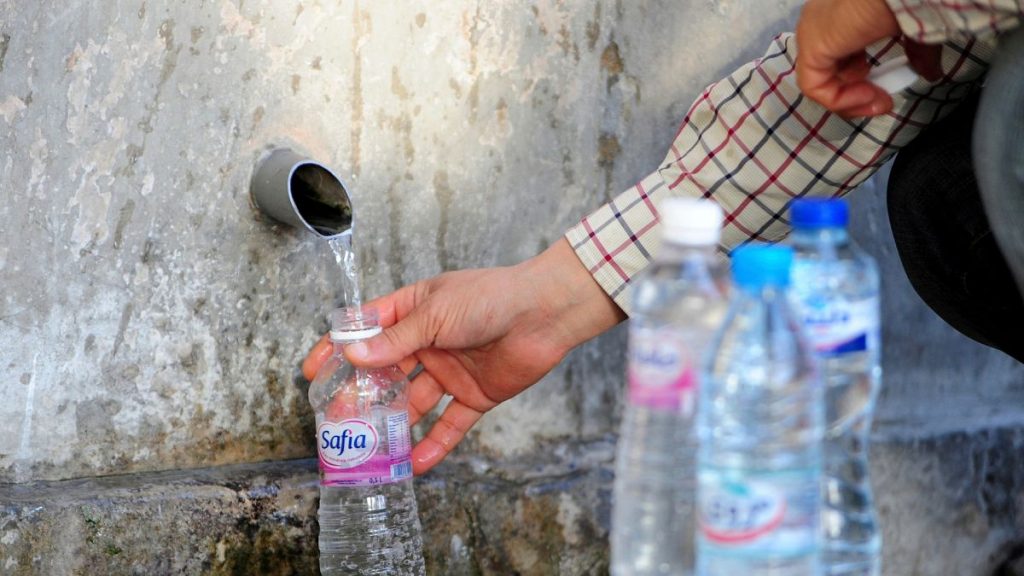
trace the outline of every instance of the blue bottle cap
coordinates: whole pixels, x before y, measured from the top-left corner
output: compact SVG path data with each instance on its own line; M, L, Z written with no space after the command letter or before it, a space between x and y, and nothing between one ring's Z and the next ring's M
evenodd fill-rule
M790 217L793 226L798 229L845 228L848 222L848 206L844 200L836 199L800 199L792 202L790 206Z
M790 285L790 270L793 259L793 249L787 246L771 245L755 245L751 244L738 248L732 253L732 271L735 284L741 288L752 289L759 289L769 286L784 288Z

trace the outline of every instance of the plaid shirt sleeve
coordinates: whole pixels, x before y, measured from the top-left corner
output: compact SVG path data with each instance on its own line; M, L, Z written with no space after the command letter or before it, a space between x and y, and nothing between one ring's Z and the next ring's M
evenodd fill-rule
M996 34L1019 26L1024 15L1024 0L978 0L974 1L954 0L887 0L888 5L896 17L902 31L907 37L922 43L941 43L956 37L977 37Z
M974 40L947 43L943 50L944 78L933 85L922 80L894 98L894 109L887 115L848 122L803 96L796 84L794 66L796 50L793 35L777 36L765 55L708 87L690 108L661 167L581 221L565 235L582 262L619 307L629 314L629 281L650 262L658 237L658 203L668 196L703 197L717 202L725 213L721 250L726 251L751 240L774 242L788 234L787 207L793 199L808 196L834 197L843 195L869 177L926 126L944 116L973 91L983 75L994 46L986 41ZM869 56L874 65L902 54L902 47L893 40L870 47Z

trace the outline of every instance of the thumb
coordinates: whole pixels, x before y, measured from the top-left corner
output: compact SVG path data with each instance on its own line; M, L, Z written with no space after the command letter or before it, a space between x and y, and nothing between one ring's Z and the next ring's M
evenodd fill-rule
M387 366L396 364L420 350L434 345L436 333L423 306L416 308L405 317L393 325L384 329L382 333L365 341L353 343L345 347L344 351L347 359L355 365L370 368Z

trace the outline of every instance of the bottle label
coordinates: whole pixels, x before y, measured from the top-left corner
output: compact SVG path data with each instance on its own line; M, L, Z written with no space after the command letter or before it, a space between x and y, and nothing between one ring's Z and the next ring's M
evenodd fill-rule
M385 417L386 437L381 438L376 427L370 422L360 419L348 419L338 422L322 422L317 430L318 449L322 486L365 486L392 483L412 477L411 448L408 413L403 411Z
M712 554L730 556L764 555L769 556L797 556L814 552L817 542L819 489L812 470L753 474L736 471L704 471L699 473L698 512L699 537L704 550Z
M818 353L824 356L838 356L849 353L866 351L877 348L879 333L879 301L876 297L855 301L811 297L804 300L801 304L804 325L808 338Z
M651 328L635 325L630 331L630 344L628 378L630 404L691 415L695 408L695 378L693 362L688 352L683 334L670 328Z

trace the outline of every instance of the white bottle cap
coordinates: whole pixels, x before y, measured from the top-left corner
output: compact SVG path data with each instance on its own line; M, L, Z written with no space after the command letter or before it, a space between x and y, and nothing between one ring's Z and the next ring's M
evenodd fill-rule
M663 201L659 207L660 219L663 226L662 237L668 243L684 245L705 246L717 244L720 238L723 218L722 210L715 202L708 200L688 198L670 198Z
M918 79L917 73L909 66L909 62L906 56L900 56L882 63L871 70L867 76L869 81L890 94L895 94L904 90L914 84Z

